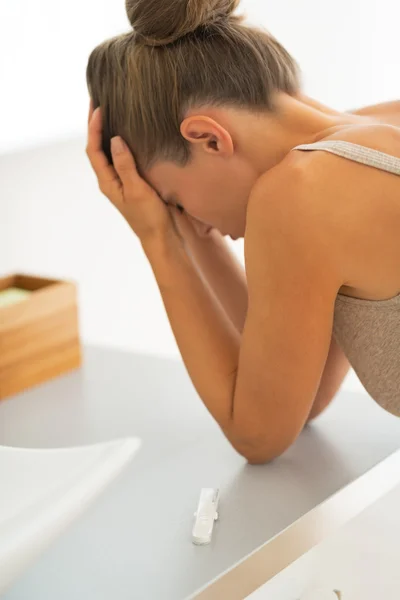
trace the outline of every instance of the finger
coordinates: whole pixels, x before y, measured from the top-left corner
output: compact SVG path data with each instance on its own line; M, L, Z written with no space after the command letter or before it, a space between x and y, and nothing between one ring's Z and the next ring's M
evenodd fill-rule
M134 158L128 147L121 137L117 136L111 139L111 149L114 166L117 173L122 183L124 190L124 195L140 195L144 192L144 188L148 188L147 184L139 174L136 167L136 163Z
M94 110L93 100L90 98L89 112L88 119L88 126L90 122L93 114Z
M91 164L97 176L101 190L110 190L115 192L120 189L120 182L117 172L109 162L102 148L102 125L100 108L97 108L93 113L88 129L88 133L87 154Z

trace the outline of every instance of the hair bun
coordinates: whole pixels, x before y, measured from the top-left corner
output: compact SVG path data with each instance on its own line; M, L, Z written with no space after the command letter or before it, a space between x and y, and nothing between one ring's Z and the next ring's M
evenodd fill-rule
M239 4L240 0L126 0L126 11L131 24L135 31L143 40L146 45L160 46L172 43L202 26L211 25L228 18L232 14Z

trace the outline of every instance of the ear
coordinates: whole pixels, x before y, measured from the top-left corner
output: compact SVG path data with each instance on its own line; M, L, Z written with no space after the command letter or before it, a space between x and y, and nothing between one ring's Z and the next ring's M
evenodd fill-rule
M181 125L180 130L183 137L192 144L196 144L200 148L207 153L226 157L231 156L234 152L234 144L231 136L229 132L217 122L213 119L205 116L191 116L184 119Z

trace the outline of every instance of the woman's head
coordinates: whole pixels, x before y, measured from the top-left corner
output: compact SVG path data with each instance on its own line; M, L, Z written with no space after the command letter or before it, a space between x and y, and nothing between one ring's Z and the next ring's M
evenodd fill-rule
M110 138L117 134L124 138L134 155L140 172L165 200L182 205L189 214L227 233L237 236L242 234L239 221L243 222L248 195L259 174L240 146L241 135L249 135L247 115L253 116L253 125L260 116L276 111L274 99L277 91L294 96L300 89L300 72L296 62L270 33L242 24L242 19L233 14L240 0L127 0L126 7L133 31L110 40L97 47L90 56L87 72L88 87L95 107L101 106L103 118L103 147L110 160Z

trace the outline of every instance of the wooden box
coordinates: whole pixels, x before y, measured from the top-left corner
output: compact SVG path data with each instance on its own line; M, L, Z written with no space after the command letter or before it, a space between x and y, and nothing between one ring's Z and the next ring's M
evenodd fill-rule
M0 292L7 290L11 292L10 288L18 288L17 293L25 294L19 290L25 290L30 293L25 299L0 307L0 400L80 366L81 362L77 302L77 290L73 283L21 275L15 275L0 279Z

